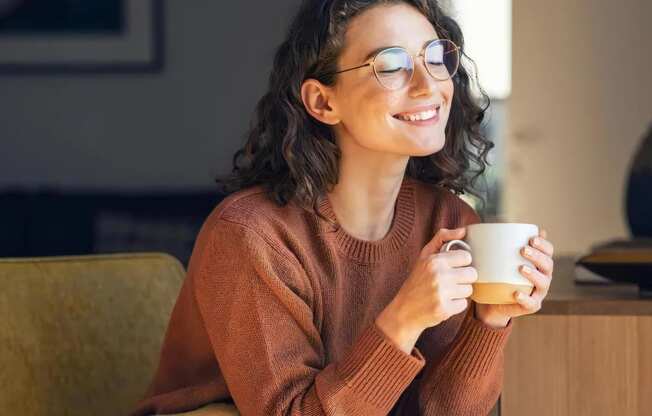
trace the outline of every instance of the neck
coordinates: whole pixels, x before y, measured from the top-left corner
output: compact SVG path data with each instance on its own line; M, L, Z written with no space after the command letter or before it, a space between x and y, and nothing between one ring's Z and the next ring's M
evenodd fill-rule
M345 232L356 238L366 241L375 241L384 238L391 228L397 199L405 173L404 167L399 173L392 175L377 175L381 170L368 168L364 169L358 168L354 170L347 170L343 162L340 166L340 174L338 182L328 196L331 206L339 224Z

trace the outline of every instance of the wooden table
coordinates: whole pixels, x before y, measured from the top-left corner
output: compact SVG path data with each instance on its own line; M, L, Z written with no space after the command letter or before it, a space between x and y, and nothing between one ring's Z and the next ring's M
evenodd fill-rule
M517 318L505 352L505 380L500 402L501 416L534 415L619 415L652 415L652 299L640 299L637 286L624 284L603 286L575 285L574 280L574 258L556 257L551 289L540 311L534 315Z

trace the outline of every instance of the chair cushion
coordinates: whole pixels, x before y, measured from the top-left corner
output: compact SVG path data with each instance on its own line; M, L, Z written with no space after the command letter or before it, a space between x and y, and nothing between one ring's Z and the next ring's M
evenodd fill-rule
M162 340L171 311L185 275L184 267L174 257L160 253L123 254L32 258L0 259L0 317L0 369L0 414L49 415L87 414L98 415L126 414L145 393L157 365Z

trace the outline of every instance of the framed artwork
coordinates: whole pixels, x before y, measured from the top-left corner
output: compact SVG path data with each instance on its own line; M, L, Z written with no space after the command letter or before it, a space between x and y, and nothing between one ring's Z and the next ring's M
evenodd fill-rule
M0 73L23 74L123 72L159 72L163 66L163 0L0 0Z

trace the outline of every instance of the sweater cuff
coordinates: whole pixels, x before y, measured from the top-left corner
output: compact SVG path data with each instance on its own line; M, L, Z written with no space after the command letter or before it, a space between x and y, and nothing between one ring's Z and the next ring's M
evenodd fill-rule
M483 377L491 373L496 362L506 345L513 326L511 318L505 328L494 328L485 324L480 320L474 317L473 311L465 315L454 346L444 359L443 366L451 368L451 373L463 378L472 378Z
M419 349L415 348L410 355L398 348L373 322L360 336L353 346L349 354L338 365L337 372L350 388L361 393L368 402L383 408L391 407L416 376L425 364L425 360Z

